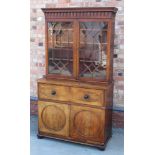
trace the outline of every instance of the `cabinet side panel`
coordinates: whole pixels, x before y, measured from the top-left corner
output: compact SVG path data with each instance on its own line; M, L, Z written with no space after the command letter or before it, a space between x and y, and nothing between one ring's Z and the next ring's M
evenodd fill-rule
M111 138L112 132L112 110L110 109L106 110L105 111L105 128L104 132L105 130L104 134L104 138L105 142L110 136Z
M115 29L115 20L113 20L115 19L111 20L111 33L110 46L110 65L111 63L110 70L110 81L113 81L113 64L114 50L114 43Z
M112 109L113 103L113 83L111 83L107 88L105 92L105 104L107 108L108 106L108 108Z

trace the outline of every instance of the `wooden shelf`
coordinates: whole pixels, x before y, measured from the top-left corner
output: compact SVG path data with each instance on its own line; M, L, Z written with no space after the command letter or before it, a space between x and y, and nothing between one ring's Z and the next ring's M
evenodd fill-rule
M80 29L80 31L84 31L82 30L87 31L108 31L108 29L102 29L104 30L100 29Z
M69 59L61 58L49 58L49 60L54 61L52 60L61 61L71 61L72 63L73 59Z
M88 60L80 59L81 62L92 62L96 63L100 61L94 60ZM103 59L101 60L105 60L107 59Z
M62 47L58 47L56 48L49 48L49 50L56 50L63 52L64 50L69 51L73 51L73 49L72 48ZM62 50L63 51L61 51L61 50Z
M98 45L102 44L107 45L109 43L92 43L86 42L88 43L80 42L80 44L87 44Z
M73 29L48 29L51 30L49 31L54 30L58 31L63 30L61 31L65 30L66 32L66 30L71 31L73 31Z
M100 29L91 29L87 28L89 29L81 29L79 30L84 30L88 31L86 30L91 31L108 31L108 29L102 29L104 30ZM73 31L73 29L47 29L50 31L54 31L52 30L58 31L62 30L63 31L67 31L65 30L69 31Z
M60 61L58 60L65 61L73 61L73 59L69 59L61 58L49 58L49 60L55 60ZM98 63L100 61L94 60L88 60L80 59L80 62L85 62L94 63ZM105 60L107 59L103 59L101 60Z

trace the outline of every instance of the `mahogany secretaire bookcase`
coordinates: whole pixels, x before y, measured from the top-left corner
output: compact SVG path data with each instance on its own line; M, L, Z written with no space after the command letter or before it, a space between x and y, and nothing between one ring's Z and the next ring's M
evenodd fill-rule
M117 8L111 7L102 7L96 8L90 7L92 8L44 8L42 9L45 15L45 41L46 63L46 74L44 78L38 80L38 117L39 115L38 124L38 138L47 137L89 145L104 149L109 137L111 136L112 120L113 90L113 57L114 35L115 15L117 11Z

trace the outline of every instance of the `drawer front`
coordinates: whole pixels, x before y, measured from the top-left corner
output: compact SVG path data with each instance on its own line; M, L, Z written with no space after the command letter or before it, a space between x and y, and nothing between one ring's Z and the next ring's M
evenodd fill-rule
M72 102L87 104L91 105L95 105L102 106L104 102L104 91L102 90L89 89L81 88L73 88L72 86L71 90L72 98L71 97Z
M39 98L42 99L49 99L61 101L68 101L69 99L69 93L70 95L69 91L69 87L63 86L52 85L46 84L39 84L39 90L38 88Z

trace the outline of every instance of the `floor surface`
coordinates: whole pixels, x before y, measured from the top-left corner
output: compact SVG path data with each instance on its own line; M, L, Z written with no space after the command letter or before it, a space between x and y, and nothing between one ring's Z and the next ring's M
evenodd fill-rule
M38 139L36 135L37 135L37 116L33 115L31 117L31 127L30 142L31 146L30 147L30 151L31 155L123 155L124 153L124 130L122 129L113 129L113 133L112 137L109 141L106 147L105 151L101 151L96 148L91 147L87 146L80 145L62 141L44 138L45 139Z

